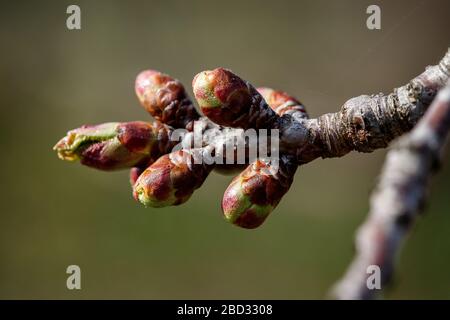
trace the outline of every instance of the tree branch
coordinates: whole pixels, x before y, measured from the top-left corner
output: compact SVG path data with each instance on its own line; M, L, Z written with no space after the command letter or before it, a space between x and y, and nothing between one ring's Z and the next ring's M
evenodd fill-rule
M381 271L381 284L383 289L392 277L395 257L399 251L402 241L422 210L431 173L436 169L450 128L450 81L448 81L446 87L440 91L423 118L411 132L399 140L388 154L379 182L371 198L371 208L367 219L357 232L356 241L356 256L343 278L335 287L334 294L341 299L367 299L374 298L378 290L370 290L367 285L367 268L372 265L378 266Z
M295 131L290 129L290 139L297 144L297 157L300 164L309 162L319 157L325 158L340 157L351 151L368 152L387 147L392 140L407 132L414 126L424 113L436 94L445 84L450 76L450 48L438 65L428 67L425 72L418 76L402 87L396 89L390 94L364 95L350 99L343 106L339 112L326 114L314 119L300 121Z

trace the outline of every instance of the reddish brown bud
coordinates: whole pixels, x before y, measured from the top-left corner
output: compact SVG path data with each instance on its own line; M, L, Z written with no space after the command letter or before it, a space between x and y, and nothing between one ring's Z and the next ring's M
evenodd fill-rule
M169 141L170 128L158 122L152 124L144 122L136 121L135 122L119 123L108 123L91 126L85 126L69 131L68 134L57 143L54 148L57 152L59 157L64 160L73 161L79 159L81 163L87 166L103 170L112 170L116 169L127 168L141 164L146 164L157 158L162 154L167 153L175 142Z
M134 186L134 198L146 206L157 207L161 207L181 204L187 201L195 190L201 186L213 167L203 164L195 164L192 156L188 152L180 150L163 156L144 171L137 180Z
M307 116L306 110L302 103L294 97L289 95L285 92L265 87L260 87L256 89L263 97L270 107L280 116L287 114L291 114L298 113L298 116L305 118L309 117Z
M193 121L198 119L199 115L188 96L183 86L179 81L157 71L152 70L148 70L140 73L136 78L135 89L138 99L147 111L156 119L175 128L185 128Z
M297 166L292 159L283 156L280 160L278 171L273 169L275 169L271 163L261 160L257 160L233 180L225 192L222 202L222 209L226 220L238 226L251 229L260 226L277 205L281 199L288 190L292 182Z
M211 71L205 71L197 74L193 81L193 87L194 93L204 115L214 122L220 125L238 128L253 128L257 129L262 128L270 128L278 117L274 112L265 102L261 95L257 92L255 88L227 69L218 68Z

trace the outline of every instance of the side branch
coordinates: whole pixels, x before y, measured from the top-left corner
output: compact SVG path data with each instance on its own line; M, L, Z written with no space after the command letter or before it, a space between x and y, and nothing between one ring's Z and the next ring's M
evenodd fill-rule
M440 91L423 118L409 135L402 137L389 153L381 175L380 181L371 198L371 208L367 219L357 232L356 241L357 254L344 277L338 284L334 293L339 299L368 299L373 298L378 290L369 290L367 283L368 276L367 271L369 266L379 266L381 273L381 284L383 289L392 277L395 259L403 239L422 209L431 173L436 169L450 128L450 80L445 87Z

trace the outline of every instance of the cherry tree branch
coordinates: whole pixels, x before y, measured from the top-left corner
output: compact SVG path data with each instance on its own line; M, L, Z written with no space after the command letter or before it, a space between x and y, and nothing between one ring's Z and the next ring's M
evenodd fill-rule
M427 109L437 93L445 84L450 76L450 47L446 54L437 65L430 66L420 75L411 80L408 84L396 89L392 93L385 95L381 93L374 95L364 95L350 99L343 106L339 112L326 114L315 119L301 120L290 128L285 129L286 135L285 140L297 145L297 157L299 164L306 163L319 157L326 158L343 156L351 151L368 152L387 147L392 140L411 130Z
M405 236L417 219L423 207L431 174L436 169L442 153L450 127L450 80L445 87L441 90L423 117L411 132L399 140L388 154L379 182L371 197L371 208L367 219L357 232L356 239L356 256L342 279L335 288L334 293L338 299L370 299L375 297L380 290L370 289L367 283L369 266L379 266L381 274L381 288L385 287L392 277L395 259Z
M450 76L450 49L437 65L428 67L425 72L390 94L364 95L348 100L338 112L323 115L315 119L309 119L302 103L286 93L266 88L256 88L227 69L219 68L198 73L192 82L195 98L204 116L198 113L183 86L178 80L155 70L145 70L138 75L135 86L137 96L142 105L155 119L154 123L138 122L120 123L116 122L78 128L71 131L53 147L63 160L79 160L82 164L102 170L113 170L133 167L130 176L134 198L146 206L157 207L183 204L203 184L209 174L216 166L222 171L243 169L243 164L251 165L232 182L222 200L222 210L227 220L242 227L257 228L275 208L291 185L296 167L318 158L341 157L352 151L367 152L386 147L392 140L413 128ZM268 160L265 154L256 161L254 151L256 146L272 150ZM270 143L265 134L270 131ZM272 175L279 170L281 174Z

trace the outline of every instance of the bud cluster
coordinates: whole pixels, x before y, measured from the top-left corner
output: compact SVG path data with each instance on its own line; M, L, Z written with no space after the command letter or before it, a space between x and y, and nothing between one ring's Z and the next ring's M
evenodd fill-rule
M54 147L61 159L70 161L79 160L84 165L103 170L130 168L130 181L132 185L134 198L146 206L161 207L181 204L187 201L196 189L202 185L212 170L228 173L243 170L232 181L226 190L222 202L222 210L226 220L242 228L255 228L261 225L288 191L298 165L295 156L295 150L279 147L274 137L278 138L278 129L282 132L293 119L306 119L307 115L303 105L296 99L283 92L267 88L256 88L228 70L220 68L214 70L201 72L193 79L193 90L203 116L198 113L181 83L169 76L153 70L142 71L136 79L135 90L139 101L155 120L151 123L138 121L123 123L108 123L92 126L84 126L70 131ZM260 152L253 154L250 149L256 145L265 148L266 154ZM195 138L199 133L202 137L200 144L195 142ZM227 161L229 154L241 161ZM258 133L251 137L247 135L249 131ZM271 132L265 138L260 132ZM176 140L179 135L182 142Z

